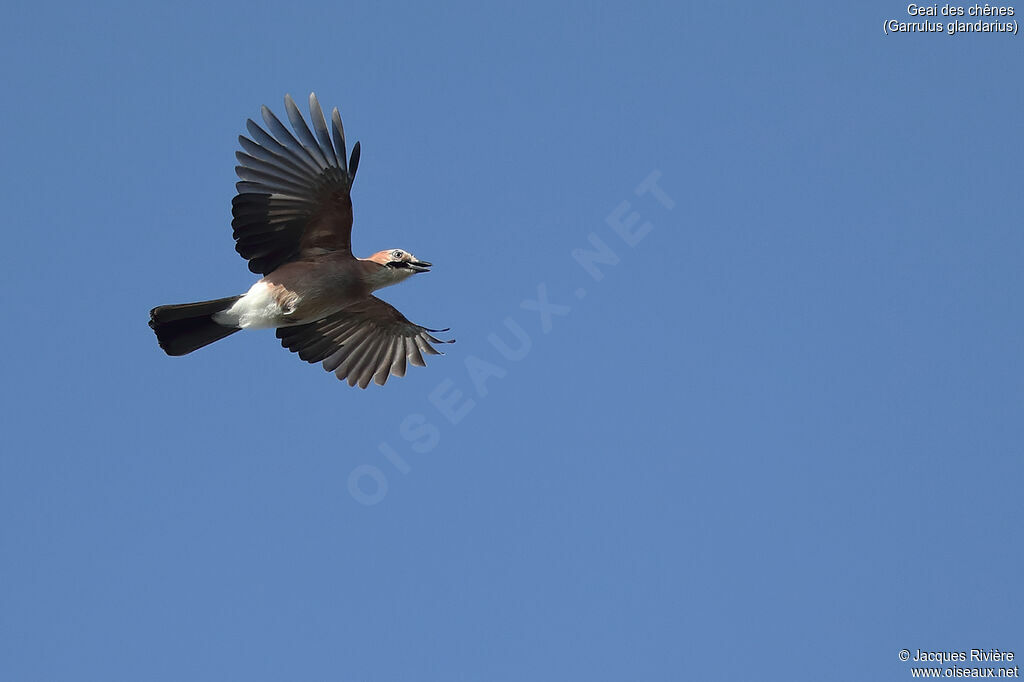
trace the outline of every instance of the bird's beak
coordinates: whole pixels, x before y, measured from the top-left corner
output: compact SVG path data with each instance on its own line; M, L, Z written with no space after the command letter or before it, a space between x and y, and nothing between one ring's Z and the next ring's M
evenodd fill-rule
M430 267L432 266L432 263L425 261L414 260L408 262L409 268L418 273L421 272L428 272Z

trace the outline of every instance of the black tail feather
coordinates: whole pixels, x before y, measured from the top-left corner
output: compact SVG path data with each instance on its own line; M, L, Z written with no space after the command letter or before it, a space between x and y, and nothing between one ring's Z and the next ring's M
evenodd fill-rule
M169 355L176 356L185 355L240 330L236 327L226 327L212 321L212 315L227 309L242 296L234 296L215 300L185 304L159 306L151 310L149 325L156 333L160 347Z

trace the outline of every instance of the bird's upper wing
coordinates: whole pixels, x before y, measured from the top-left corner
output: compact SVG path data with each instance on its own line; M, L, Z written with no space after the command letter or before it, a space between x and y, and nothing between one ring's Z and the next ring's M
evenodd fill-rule
M236 153L239 164L235 169L241 181L236 184L237 194L232 202L233 230L237 251L249 261L249 270L263 275L294 259L330 252L351 253L351 232L353 217L350 190L358 166L360 147L357 141L347 162L343 124L336 107L332 112L333 141L315 94L310 94L310 116L315 134L311 132L290 95L285 96L285 108L296 135L291 133L265 105L261 109L267 131L249 118L247 128L252 138L238 137L242 150Z
M429 333L448 330L434 330L412 323L390 304L371 296L330 316L312 323L298 326L277 328L277 334L285 348L298 353L300 358L309 362L322 362L325 370L334 372L339 379L347 379L350 386L366 387L371 380L383 386L389 375L404 376L407 362L417 366L425 366L424 353L434 355L440 354L430 343L453 343L435 338Z

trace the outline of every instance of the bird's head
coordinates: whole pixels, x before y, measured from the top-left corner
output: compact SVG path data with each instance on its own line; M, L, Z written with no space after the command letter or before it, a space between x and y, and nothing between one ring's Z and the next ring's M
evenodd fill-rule
M418 259L412 254L401 249L390 249L377 252L367 259L381 266L379 273L379 281L382 282L381 286L388 286L403 281L415 273L428 272L432 264Z

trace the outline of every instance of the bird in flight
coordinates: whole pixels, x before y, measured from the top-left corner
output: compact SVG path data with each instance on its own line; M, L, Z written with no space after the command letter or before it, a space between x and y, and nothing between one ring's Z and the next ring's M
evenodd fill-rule
M236 251L248 261L250 271L263 276L245 294L201 302L159 306L151 310L149 324L167 355L183 356L243 329L275 328L282 345L309 363L320 362L340 379L364 389L372 380L382 386L390 375L404 376L408 364L425 366L423 354L440 354L431 344L452 343L435 338L432 333L449 331L430 329L410 322L394 307L372 295L374 291L403 281L415 274L429 271L431 264L402 249L384 249L367 258L355 258L350 247L353 215L350 193L361 151L357 141L348 160L342 120L337 108L332 111L330 132L315 93L309 96L311 131L290 95L285 96L285 107L294 136L265 105L261 108L266 130L249 118L246 126L251 137L239 136L237 193L232 202L232 225Z

